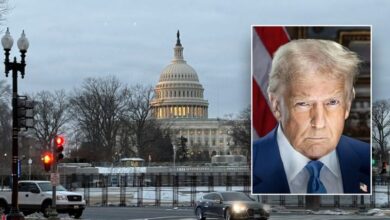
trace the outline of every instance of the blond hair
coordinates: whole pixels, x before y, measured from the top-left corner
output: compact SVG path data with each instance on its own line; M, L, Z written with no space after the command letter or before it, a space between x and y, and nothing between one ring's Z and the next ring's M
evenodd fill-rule
M275 52L269 77L268 94L276 93L279 87L290 82L301 74L328 74L330 77L341 78L346 82L346 94L352 101L354 94L353 85L358 74L360 61L356 53L333 41L327 40L305 39L298 40L294 40L282 46Z

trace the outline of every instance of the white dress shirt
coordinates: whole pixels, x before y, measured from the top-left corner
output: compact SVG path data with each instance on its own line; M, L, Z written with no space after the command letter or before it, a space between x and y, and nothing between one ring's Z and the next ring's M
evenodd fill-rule
M311 160L303 155L299 152L295 150L289 142L284 134L280 125L279 124L277 132L277 141L279 148L280 153L284 168L291 193L307 193L307 186L309 179L310 175L308 171L305 167L307 163ZM343 186L339 162L335 149L333 151L319 159L324 165L321 169L320 174L320 179L324 185L326 189L328 194L338 194L343 193Z

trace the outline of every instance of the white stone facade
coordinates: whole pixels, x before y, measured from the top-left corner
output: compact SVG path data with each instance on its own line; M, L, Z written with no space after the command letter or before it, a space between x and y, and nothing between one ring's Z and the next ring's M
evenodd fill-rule
M210 155L214 153L215 154L225 154L232 153L231 148L234 144L232 137L230 136L231 132L231 127L226 120L216 119L194 119L192 120L178 119L176 120L162 120L168 128L169 127L172 132L173 143L177 145L179 144L179 140L181 136L187 138L187 145L190 150L197 151L202 151L207 150Z

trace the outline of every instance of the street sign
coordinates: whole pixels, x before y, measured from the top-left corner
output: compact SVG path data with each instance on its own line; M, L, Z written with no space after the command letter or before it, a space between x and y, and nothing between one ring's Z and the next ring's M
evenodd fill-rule
M59 173L51 173L50 178L51 183L53 186L57 186L59 185L60 175Z

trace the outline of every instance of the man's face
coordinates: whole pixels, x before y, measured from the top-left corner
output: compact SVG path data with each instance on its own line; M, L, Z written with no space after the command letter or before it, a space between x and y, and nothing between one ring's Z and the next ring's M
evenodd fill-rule
M344 127L344 120L349 116L350 102L346 94L344 80L334 78L321 74L301 74L288 85L281 89L280 96L271 95L271 101L276 117L281 124L284 133L292 146L300 153L311 159L317 159L324 156L336 148Z

